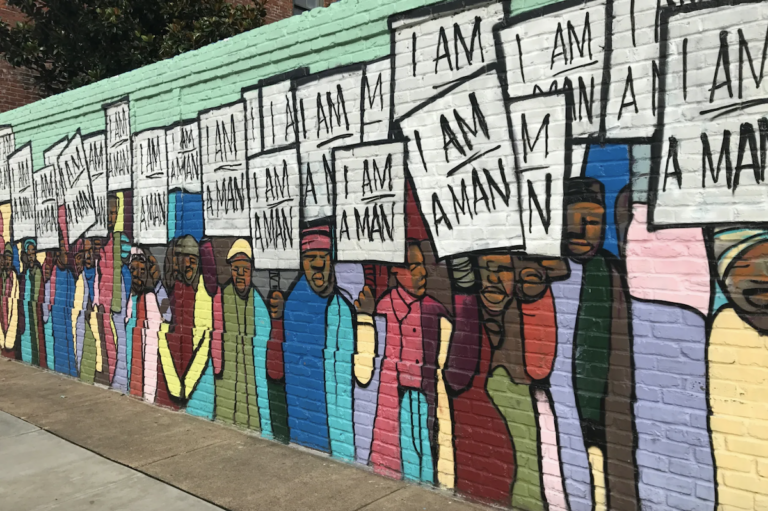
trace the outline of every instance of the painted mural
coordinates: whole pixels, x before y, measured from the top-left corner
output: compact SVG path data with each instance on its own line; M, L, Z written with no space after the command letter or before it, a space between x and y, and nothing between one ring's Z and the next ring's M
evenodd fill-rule
M103 104L103 129L85 134L77 124L37 161L30 143L16 138L13 125L0 128L0 346L4 356L112 388L158 405L259 431L265 437L322 451L339 460L365 465L386 476L447 488L477 500L528 511L768 509L768 248L766 162L768 85L763 82L768 43L768 2L637 3L632 0L568 0L514 16L507 3L475 1L437 4L391 15L389 56L316 73L304 67L245 86L241 98L171 124L137 131L130 95Z

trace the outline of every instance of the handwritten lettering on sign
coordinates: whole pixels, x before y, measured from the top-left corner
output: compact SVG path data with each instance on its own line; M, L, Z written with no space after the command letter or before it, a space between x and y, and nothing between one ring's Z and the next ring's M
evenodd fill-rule
M309 221L328 217L333 215L332 195L334 174L332 166L331 153L332 148L359 142L361 130L361 82L363 75L363 68L359 65L329 73L322 73L297 82L296 98L299 121L299 143L302 182L303 218Z
M14 242L20 241L26 238L36 237L34 184L32 173L33 165L31 144L28 143L9 155L9 169L11 181L12 237Z
M554 257L561 257L564 212L563 206L564 182L570 175L570 120L568 116L572 99L570 92L566 90L515 100L510 105L516 166L520 187L525 251L529 254Z
M128 97L119 101L104 106L106 126L107 161L108 186L110 191L119 191L131 188L132 162L130 109Z
M78 130L61 153L58 159L59 175L59 187L63 190L66 216L66 221L69 244L73 243L89 229L96 221L95 204L89 171L87 163L87 157L81 136Z
M57 206L64 206L64 188L59 184L63 179L59 163L59 157L67 146L69 142L69 137L65 136L43 152L44 162L45 166L54 166L54 177L57 193Z
M9 155L15 151L15 137L12 126L0 126L0 204L9 202L11 198L10 178L8 160Z
M599 134L603 130L603 83L607 83L608 76L605 49L610 39L610 28L606 23L606 11L612 0L570 1L554 3L544 8L510 18L496 33L497 46L504 55L508 93L511 99L562 89L570 81L574 99L571 115L573 122L573 137L580 138Z
M490 72L455 86L414 114L399 122L408 141L408 166L415 185L416 195L431 231L440 258L462 253L499 248L524 248L517 184L514 168L514 154L506 119L504 102L495 69Z
M337 255L339 261L374 261L388 263L403 263L405 259L405 143L386 143L370 143L334 149L333 155L336 178L336 225Z
M47 166L34 173L35 220L37 241L37 250L44 250L59 248L59 227L58 223L57 190L54 166Z
M399 119L418 109L446 87L483 71L483 67L496 61L493 36L493 27L504 20L504 5L499 2L469 2L472 8L458 12L431 6L391 17L390 28L393 46L394 66L392 70L395 100L394 105L394 119Z
M138 243L147 244L163 244L167 242L168 194L168 159L165 129L160 128L148 130L135 134L133 142L134 182L134 193L136 209L135 217L137 225L136 239Z
M106 237L108 234L107 215L108 217L108 189L106 163L106 137L104 133L97 133L83 137L83 144L85 151L86 159L90 174L94 200L96 222L86 233L86 237Z
M292 146L285 149L255 156L249 159L248 164L250 184L251 223L252 241L255 263L261 269L295 269L300 263L300 235L299 231L300 209L300 175L296 148Z
M656 227L761 222L766 220L764 204L768 199L765 148L768 141L768 116L764 108L768 101L768 80L763 80L768 44L768 3L750 2L737 5L694 9L692 5L663 11L661 22L662 76L660 95L664 109L660 116L661 143L654 162L651 190L651 220ZM691 30L691 27L707 27L707 30Z
M245 111L243 101L229 105L201 113L199 118L201 134L204 212L205 218L205 234L211 236L237 236L249 228L249 215L245 131Z
M202 189L202 169L200 145L200 133L198 121L193 121L176 125L167 130L166 137L166 142L168 153L168 162L169 166L168 185L169 191L180 190L192 193L200 193Z
M388 57L384 59L366 64L364 72L362 87L362 105L363 109L362 124L362 141L367 142L387 139L389 135L391 111L391 102L390 98L391 86L391 59Z

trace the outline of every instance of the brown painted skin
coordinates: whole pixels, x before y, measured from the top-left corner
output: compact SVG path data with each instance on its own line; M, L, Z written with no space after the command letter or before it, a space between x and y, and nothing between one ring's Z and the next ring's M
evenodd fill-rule
M134 258L130 264L130 270L132 278L131 288L136 295L142 294L146 289L147 267L146 262L139 258Z
M306 278L312 290L321 297L328 297L333 291L335 281L330 253L328 250L309 250L302 253L302 268Z
M251 288L252 265L250 259L243 254L237 254L230 261L230 266L232 282L237 293L242 299L247 300L247 295Z
M408 267L395 267L391 270L397 281L399 286L415 297L422 297L426 294L427 286L427 273L423 254L419 246L415 244L412 244L408 247L407 260Z
M723 279L728 296L738 315L745 321L763 334L768 333L768 242L761 242L751 247L738 256L731 264Z
M581 262L588 260L595 256L602 245L605 219L605 210L601 205L588 202L578 202L567 206L566 214L567 224L566 232L567 238L567 252L569 257L576 261Z
M515 281L514 269L511 256L507 254L496 254L492 255L483 255L477 258L481 284L480 296L483 306L491 313L501 313L507 306L512 298Z

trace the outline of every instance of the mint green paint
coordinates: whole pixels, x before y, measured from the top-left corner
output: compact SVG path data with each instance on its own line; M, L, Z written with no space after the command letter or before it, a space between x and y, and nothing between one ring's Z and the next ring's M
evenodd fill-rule
M432 0L343 0L324 9L317 9L152 65L78 89L54 96L0 115L0 123L13 125L18 147L31 140L35 168L43 167L43 151L58 140L80 128L84 134L104 129L104 117L101 105L127 95L131 98L132 131L136 132L149 128L167 126L179 120L195 118L199 111L239 100L242 87L255 84L259 80L304 66L315 72L383 57L390 53L390 38L386 19L393 14L436 2ZM512 13L516 14L547 4L551 0L513 0Z

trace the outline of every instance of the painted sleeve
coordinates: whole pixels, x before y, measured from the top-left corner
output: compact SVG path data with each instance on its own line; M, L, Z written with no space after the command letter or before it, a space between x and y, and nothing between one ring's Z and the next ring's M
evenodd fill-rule
M372 378L374 370L374 360L376 353L376 333L374 325L373 317L367 314L357 314L357 332L356 348L354 358L354 372L356 380L362 385L367 385Z
M78 368L82 359L84 336L85 331L83 313L85 294L85 285L82 275L76 280L74 301L71 313L73 340L75 344Z
M145 400L150 403L154 403L156 395L158 377L157 373L158 363L158 331L162 323L162 318L159 311L156 296L148 292L146 302L146 321L147 325L144 331L145 337L144 365L145 369L144 374L144 387L143 391Z
M223 369L223 318L222 291L220 288L213 299L213 326L211 348L211 353L215 375L220 375Z
M18 278L14 278L13 280L11 300L9 298L9 325L5 340L7 349L14 349L17 336L19 319L18 304L18 300L14 297L18 297L19 289L19 285Z
M167 336L169 329L168 323L163 322L158 333L158 352L160 359L161 365L168 389L171 395L177 398L182 398L183 391L180 379L175 367L168 343Z
M452 334L456 337L451 322L446 318L440 317L440 335L438 359L437 384L437 410L438 434L437 438L438 444L437 477L440 484L447 488L453 488L455 479L454 472L454 459L452 429L450 403L444 378L444 372L448 356Z
M43 320L44 324L48 322L50 316L51 298L51 285L52 279L49 279L44 286L44 301L42 309Z
M211 347L211 332L213 328L213 302L211 297L207 292L201 277L201 281L196 294L193 335L194 354L184 380L184 387L185 397L189 398L206 367L210 355Z
M272 430L267 375L267 351L271 333L271 319L265 303L258 291L253 290L254 321L255 332L253 348L257 401L261 426L263 434L272 435Z
M455 392L463 391L470 385L478 367L480 356L482 336L479 314L479 307L477 295L471 294L455 294L453 299L454 303L455 320L456 328L446 356L445 380L448 386Z

